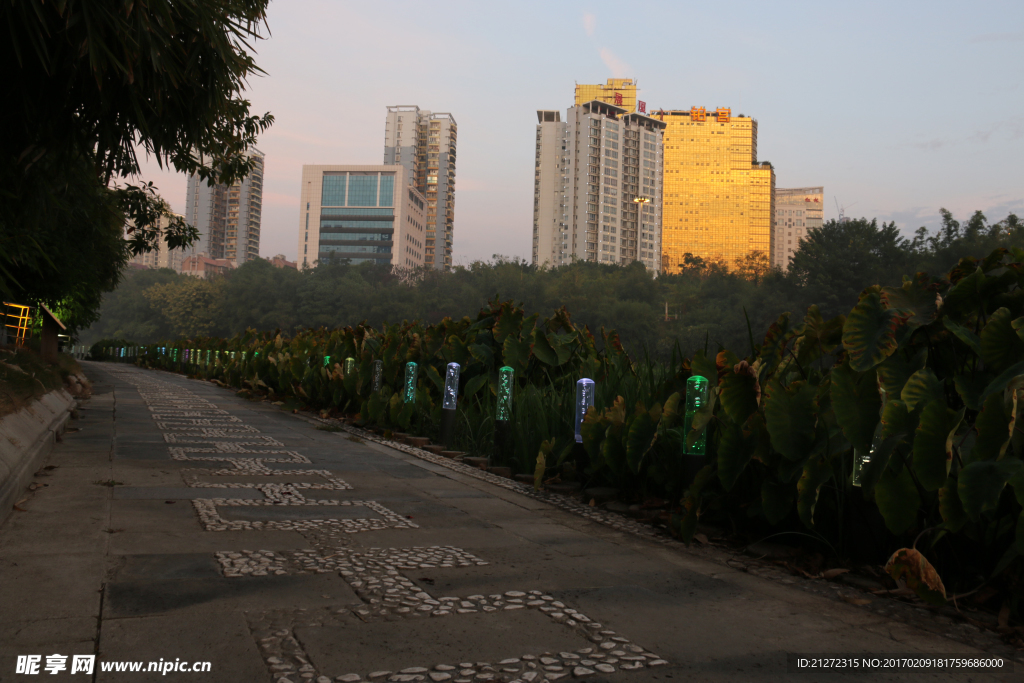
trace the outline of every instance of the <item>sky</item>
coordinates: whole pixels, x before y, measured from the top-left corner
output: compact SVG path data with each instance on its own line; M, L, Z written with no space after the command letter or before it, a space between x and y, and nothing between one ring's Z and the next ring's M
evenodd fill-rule
M383 164L386 106L413 105L436 112L450 112L458 124L453 263L464 265L499 254L530 259L536 110L570 108L576 83L603 83L608 77L634 77L649 108L729 107L758 120L758 157L774 164L777 187L824 186L826 221L844 207L847 215L895 222L908 235L921 226L937 228L941 206L962 220L981 209L992 222L1024 211L1024 1L843 2L591 2L351 2L339 0L275 0L268 9L269 37L256 43L256 61L267 75L250 80L248 93L254 113L272 112L277 121L258 141L266 157L260 252L264 256L297 254L301 168L304 164ZM179 173L161 171L152 159L143 162L143 180L153 180L175 211L184 213L186 181Z

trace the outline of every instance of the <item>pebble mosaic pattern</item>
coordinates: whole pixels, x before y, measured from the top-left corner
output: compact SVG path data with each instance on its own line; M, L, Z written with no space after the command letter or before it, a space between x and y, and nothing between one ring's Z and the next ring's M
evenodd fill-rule
M336 573L351 587L362 603L317 609L283 609L247 613L250 628L275 683L357 683L361 681L386 683L498 683L540 683L662 666L667 662L542 591L507 591L497 595L433 596L404 575L402 571L485 566L487 561L453 546L353 549L345 546L345 534L390 528L414 528L418 526L374 501L315 499L305 495L320 490L352 490L351 486L325 470L303 469L280 470L267 467L267 463L310 463L309 459L284 445L185 389L129 371L113 371L137 388L163 433L172 460L222 462L220 469L186 469L181 472L187 486L260 490L265 500L222 498L192 500L202 526L209 531L283 530L301 532L314 547L295 551L246 550L215 553L221 573L228 578ZM453 662L405 668L399 671L382 670L342 674L332 678L317 669L295 635L296 628L492 613L497 617L518 610L536 610L594 645L571 652L530 653L496 662ZM323 518L264 521L226 520L218 508L261 507L321 506ZM518 492L533 492L517 483L405 445L379 440L374 435L345 426L352 433ZM275 483L205 482L200 477L285 476L318 477L322 482ZM375 516L352 519L330 516L341 509L362 508Z
M460 683L537 683L643 669L668 664L664 660L553 597L540 591L507 591L501 594L434 597L400 572L436 568L483 566L487 561L449 545L428 547L342 550L326 555L311 549L290 552L248 551L217 553L217 559L225 576L234 577L338 572L364 603L316 610L278 610L247 614L252 632L277 683L304 681L355 683L366 680L393 683L445 682ZM454 616L478 613L494 613L496 619L513 610L536 610L594 645L571 652L530 653L496 662L455 662L406 668L398 671L383 670L340 674L332 678L317 669L295 635L296 628L348 625L378 621Z

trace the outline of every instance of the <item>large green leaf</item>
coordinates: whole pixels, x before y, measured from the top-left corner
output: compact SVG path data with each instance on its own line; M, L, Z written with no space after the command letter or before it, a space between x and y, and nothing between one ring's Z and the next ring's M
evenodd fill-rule
M775 368L781 359L790 330L790 313L786 312L779 316L776 322L772 323L765 335L762 345L760 356L763 365L769 372Z
M958 476L958 493L965 512L971 520L978 521L983 512L995 508L998 503L1000 495L1008 480L1020 471L1023 462L1017 460L1005 460L1001 461L976 461L965 466Z
M911 312L912 314L908 321L909 325L916 327L930 323L935 318L938 306L936 292L931 290L926 281L915 279L905 278L901 287L883 287L882 292L883 303L889 308Z
M795 487L790 484L773 482L767 479L762 483L761 492L762 511L770 524L775 525L781 522L789 513L793 506L795 495Z
M765 417L768 431L771 437L772 447L786 458L792 461L802 460L809 454L815 432L816 419L815 388L803 381L794 382L787 388L774 378L769 384L765 401Z
M721 381L719 397L722 407L732 421L738 424L744 423L749 416L757 410L758 402L756 391L757 379L750 374L744 373L736 373L730 369L725 371Z
M831 373L831 402L836 419L844 434L854 447L865 452L870 450L871 443L879 418L881 403L875 372L855 373L846 363L833 369Z
M849 355L851 368L856 371L863 372L879 364L893 353L898 345L897 332L910 315L898 309L886 309L878 292L866 292L847 318L843 330L843 346Z
M991 381L981 393L978 400L980 404L985 404L989 397L994 394L1003 392L1011 381L1024 374L1024 360L1021 361L1004 370L1001 374Z
M480 374L467 381L464 392L464 396L468 399L477 393L481 388L487 384L488 380L488 374Z
M913 470L922 486L926 491L935 491L942 487L947 480L953 456L953 438L967 409L962 409L958 412L948 409L942 399L935 399L928 403L921 412L913 444Z
M503 344L509 336L518 337L520 332L524 315L523 309L506 304L502 309L495 322L492 332L495 341L499 344Z
M468 347L469 351L473 358L482 363L486 369L490 370L493 366L494 362L494 353L491 346L484 344L472 344Z
M985 283L986 277L981 268L976 267L974 271L959 280L946 294L944 298L943 307L945 313L960 318L965 318L971 313L979 309L983 302L981 290Z
M873 442L873 448L870 458L862 474L862 487L866 490L871 490L892 462L896 462L895 470L901 467L900 460L893 461L893 456L913 431L914 427L914 422L904 403L898 400L891 400L886 403L883 409L881 423L879 427L877 437Z
M959 497L957 480L950 476L939 491L939 510L945 525L951 532L958 532L968 520Z
M704 377L708 380L711 387L716 387L718 384L718 372L714 359L707 358L702 351L698 351L691 360L691 371L693 375L698 375Z
M644 456L647 454L656 438L657 432L657 426L655 422L647 411L642 411L634 417L629 427L627 438L626 452L628 465L634 474L639 474Z
M926 404L935 400L944 401L944 390L941 382L930 368L925 368L915 372L907 381L903 388L899 398L906 404L909 411L913 411L918 403Z
M1012 321L1011 326L1016 332L1018 336L1021 340L1024 340L1024 315Z
M986 387L989 385L991 376L981 372L973 372L955 376L953 380L957 392L961 399L968 408L977 411L981 409L980 398Z
M1013 317L1009 309L1004 307L993 312L980 334L981 354L986 366L996 372L1000 372L1006 369L1024 357L1024 342L1012 327Z
M953 321L949 316L945 316L942 321L944 326L961 341L969 347L974 353L980 357L982 355L981 342L977 335L969 329Z
M577 336L575 332L569 333L548 333L547 337L550 345L557 355L559 365L566 363L572 355L573 350Z
M745 431L741 425L729 421L722 431L722 435L717 447L718 465L718 476L725 490L730 492L738 478L753 456L756 446L752 441L750 431Z
M558 356L551 346L543 330L538 327L533 331L533 342L531 346L531 350L534 356L547 365L552 366L557 366L559 362Z
M530 356L530 344L528 340L520 340L516 335L509 335L505 337L503 345L503 356L504 364L512 368L520 373L525 372Z
M905 532L915 524L921 503L920 496L908 469L904 468L899 474L894 474L891 470L884 473L874 488L875 501L888 529L894 534L899 535Z
M893 354L877 367L877 373L880 384L888 399L900 399L903 388L910 377L916 372L926 366L928 354L927 348L923 348L914 355L908 359L904 358L906 352L902 351Z
M813 526L813 517L821 486L833 477L833 471L827 455L820 455L809 459L797 484L798 497L797 502L797 509L802 522L809 528Z
M434 386L437 388L438 392L442 392L444 388L444 380L432 365L424 365L424 373Z
M996 460L1003 457L1012 435L1010 418L1006 413L1002 393L992 393L985 403L975 422L977 437L970 454L972 460Z

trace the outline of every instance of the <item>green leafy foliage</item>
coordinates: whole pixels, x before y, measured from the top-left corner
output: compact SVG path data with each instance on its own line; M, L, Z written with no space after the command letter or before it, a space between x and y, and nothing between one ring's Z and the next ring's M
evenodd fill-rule
M722 348L712 361L703 351L665 363L629 357L615 332L595 334L560 310L542 321L508 302L493 301L473 319L306 331L291 337L255 333L201 342L223 351L250 353L200 370L200 375L302 398L315 407L361 410L356 419L367 425L436 435L441 374L447 361L462 362L459 447L476 453L495 454L494 391L498 367L506 362L516 368L511 447L500 451L517 472L534 474L539 483L571 461L583 482L609 484L634 497L655 496L673 501L672 531L688 543L700 520L712 519L752 534L810 529L843 554L857 521L850 509L885 523L872 530L876 544L889 554L939 524L946 540L928 549L946 569L969 557L953 582L969 585L978 574L987 576L1024 569L1024 550L1017 550L1024 496L1024 362L1015 357L1024 253L1000 250L982 261L963 259L946 277L932 278L920 273L897 289L868 289L849 317L824 320L817 307L810 307L799 326L783 315L746 359ZM367 382L345 381L338 368L321 368L323 355L357 357L363 377L376 359L383 360L385 390L375 395ZM573 405L575 380L585 375L596 381L596 401L581 425L582 447L574 444ZM709 397L689 424L684 418L685 382L695 373L710 379ZM413 358L422 366L415 402L404 404L392 388L401 386L403 364ZM854 451L870 456L857 489L850 478ZM909 555L893 564L893 572L926 571L930 568ZM701 432L707 437L704 457L684 453ZM926 600L944 594L929 577ZM166 367L166 361L150 352L145 362Z

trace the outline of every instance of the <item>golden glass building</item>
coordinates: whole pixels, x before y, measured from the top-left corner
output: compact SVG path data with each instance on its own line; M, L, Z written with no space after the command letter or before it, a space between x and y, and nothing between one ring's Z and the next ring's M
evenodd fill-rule
M757 162L757 121L745 116L734 117L726 107L709 113L703 107L687 110L652 111L650 115L664 121L664 171L662 229L662 271L677 272L687 253L712 261L723 261L730 270L752 252L762 252L770 264L772 260L774 170L768 162Z
M606 84L576 84L574 106L580 106L588 102L596 100L626 109L628 113L637 111L637 86L632 79L619 79L609 78Z

